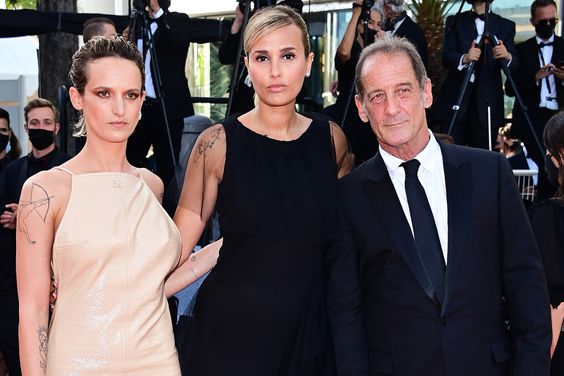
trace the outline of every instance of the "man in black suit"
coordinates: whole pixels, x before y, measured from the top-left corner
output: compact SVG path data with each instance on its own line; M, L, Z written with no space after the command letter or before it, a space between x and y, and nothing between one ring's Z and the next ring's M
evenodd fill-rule
M49 100L38 98L29 102L24 108L25 128L32 146L32 150L27 156L14 160L0 174L0 246L0 308L0 350L3 354L9 367L10 375L21 375L18 347L18 304L15 269L15 234L16 220L21 190L24 183L29 177L41 171L46 170L63 163L70 158L55 146L55 137L59 130L58 115L57 109ZM36 195L41 196L39 190Z
M488 148L490 139L494 146L498 128L503 125L504 113L503 87L501 72L501 64L507 64L512 74L517 65L514 43L515 23L492 12L485 14L486 4L483 0L467 1L472 4L472 10L464 12L455 17L450 15L446 21L443 51L443 64L448 70L439 95L436 114L445 127L443 131L447 133L453 114L453 106L455 105L470 63L474 62L475 70L466 89L454 127L451 134L457 144ZM488 136L488 103L491 109L491 132ZM489 31L490 38L483 38ZM483 49L479 48L482 44L482 39L484 39ZM494 36L500 41L497 45Z
M406 11L407 9L404 0L383 0L385 15L385 21L383 27L387 34L405 38L409 41L414 44L425 66L427 66L428 56L427 42L421 27L417 24L408 16Z
M538 251L508 162L500 154L440 143L428 129L425 112L432 102L431 81L427 78L424 66L413 45L404 40L390 38L377 41L363 51L357 66L357 107L362 120L369 121L380 145L380 152L341 180L342 238L333 257L328 289L328 307L333 328L339 372L343 374L362 374L362 346L367 342L368 374L387 375L508 375L511 368L514 375L548 375L551 334L548 294Z
M185 66L189 44L191 40L190 19L186 14L168 11L170 0L150 0L148 11L152 21L150 25L162 83L162 89L168 121L174 156L178 161L182 131L184 124L183 119L194 114L192 102L185 71ZM155 82L156 72L149 53L142 39L138 39L138 47L144 51L146 78L145 82L146 98L142 108L142 116L134 133L130 136L127 147L127 157L129 162L138 167L147 167L146 155L151 145L153 145L156 164L156 172L167 188L175 172L165 126L163 114L157 96ZM135 37L141 38L142 34Z
M518 91L521 96L526 107L538 140L542 143L542 135L546 122L560 110L564 109L564 40L554 34L554 29L558 21L556 3L552 0L535 0L531 6L531 23L535 28L535 36L515 46L519 61L519 65L513 77ZM539 149L517 101L513 109L513 115L514 121L512 131L515 136L524 142L531 157L539 167L539 180L538 195L540 199L550 197L554 192L556 187L551 187L544 172L544 148ZM506 81L506 91L508 95L514 96L514 91L510 84Z

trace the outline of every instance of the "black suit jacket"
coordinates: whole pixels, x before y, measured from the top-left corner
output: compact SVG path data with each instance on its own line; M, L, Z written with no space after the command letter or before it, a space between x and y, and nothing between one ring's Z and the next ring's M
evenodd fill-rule
M460 14L453 28L454 16L448 17L446 21L443 49L443 65L448 70L439 95L437 106L437 115L444 126L449 124L453 115L452 106L456 103L468 68L457 70L462 56L467 53L472 43L477 37L476 25L469 10ZM488 43L482 53L480 60L476 63L474 84L477 103L477 108L468 109L469 95L465 96L458 115L458 119L464 118L466 111L478 111L481 126L487 127L487 100L491 102L492 116L492 125L495 129L503 124L504 112L503 87L500 62L493 58L492 49L494 43ZM513 56L508 70L514 73L518 65L518 57L515 51L514 41L515 31L515 23L490 11L488 18L488 28L489 32L503 42L508 51Z
M498 154L459 146L440 144L443 156L448 206L448 254L445 300L442 307L436 300L415 248L413 236L380 153L341 180L342 234L339 256L335 256L336 270L330 279L328 305L335 336L336 354L340 370L343 374L358 367L351 363L363 361L362 357L350 352L367 343L368 374L389 375L504 375L512 365L514 375L549 375L550 317L546 284L539 256L526 214L507 161ZM510 320L510 331L504 323L506 318Z
M177 119L194 115L194 110L188 84L185 73L185 66L189 45L193 38L194 34L191 29L191 22L187 14L182 13L165 11L163 15L156 19L158 27L153 37L154 41L155 52L157 56L166 110L169 118ZM156 72L152 69L153 84L155 82Z
M420 26L416 23L408 16L407 16L398 28L394 34L396 36L405 38L415 45L416 48L420 55L422 60L426 67L428 62L428 55L427 42L425 37L423 31Z
M516 45L516 52L519 59L519 65L513 77L518 91L526 107L531 110L539 108L541 85L537 85L535 79L535 75L541 66L539 59L539 54L538 45L534 37ZM555 35L554 39L552 59L550 63L564 62L564 40L560 37ZM564 109L564 83L554 75L557 100L560 109ZM505 87L507 95L514 96L514 91L510 83L506 81ZM522 111L516 102L514 105L514 113ZM540 125L534 125L544 128L544 124Z

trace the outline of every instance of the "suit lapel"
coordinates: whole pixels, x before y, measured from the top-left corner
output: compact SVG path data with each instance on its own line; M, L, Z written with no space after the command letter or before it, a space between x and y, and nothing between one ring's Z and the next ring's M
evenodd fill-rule
M461 267L461 258L465 247L470 215L471 201L472 179L469 163L461 159L459 154L454 152L453 147L439 142L443 156L443 162L447 195L448 217L448 256L446 272L445 291L445 300L443 306L443 313L448 304L451 293L457 278Z
M435 304L440 305L435 296L434 290L416 249L412 233L388 173L381 155L378 153L371 161L368 167L368 172L362 183L368 197L375 211L397 251L401 254L415 278L425 293Z

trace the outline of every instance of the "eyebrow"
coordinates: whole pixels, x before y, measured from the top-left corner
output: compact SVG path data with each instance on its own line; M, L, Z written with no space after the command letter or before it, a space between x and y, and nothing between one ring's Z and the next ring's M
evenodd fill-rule
M297 51L297 48L293 47L285 47L278 50L281 52ZM252 52L254 53L252 54L267 54L270 52L267 50L257 50Z
M100 87L96 87L91 90L97 91L95 90L112 90L112 88L111 87L101 86ZM140 92L141 90L137 88L132 88L125 91L131 92L129 91L136 91Z

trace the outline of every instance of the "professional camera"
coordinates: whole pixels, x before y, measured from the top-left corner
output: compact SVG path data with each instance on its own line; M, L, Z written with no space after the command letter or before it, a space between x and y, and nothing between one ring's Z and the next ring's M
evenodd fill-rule
M132 5L135 10L142 11L146 9L149 5L150 0L133 0Z
M375 2L375 0L364 0L362 4L362 7L364 12L368 11L368 13L373 6Z

